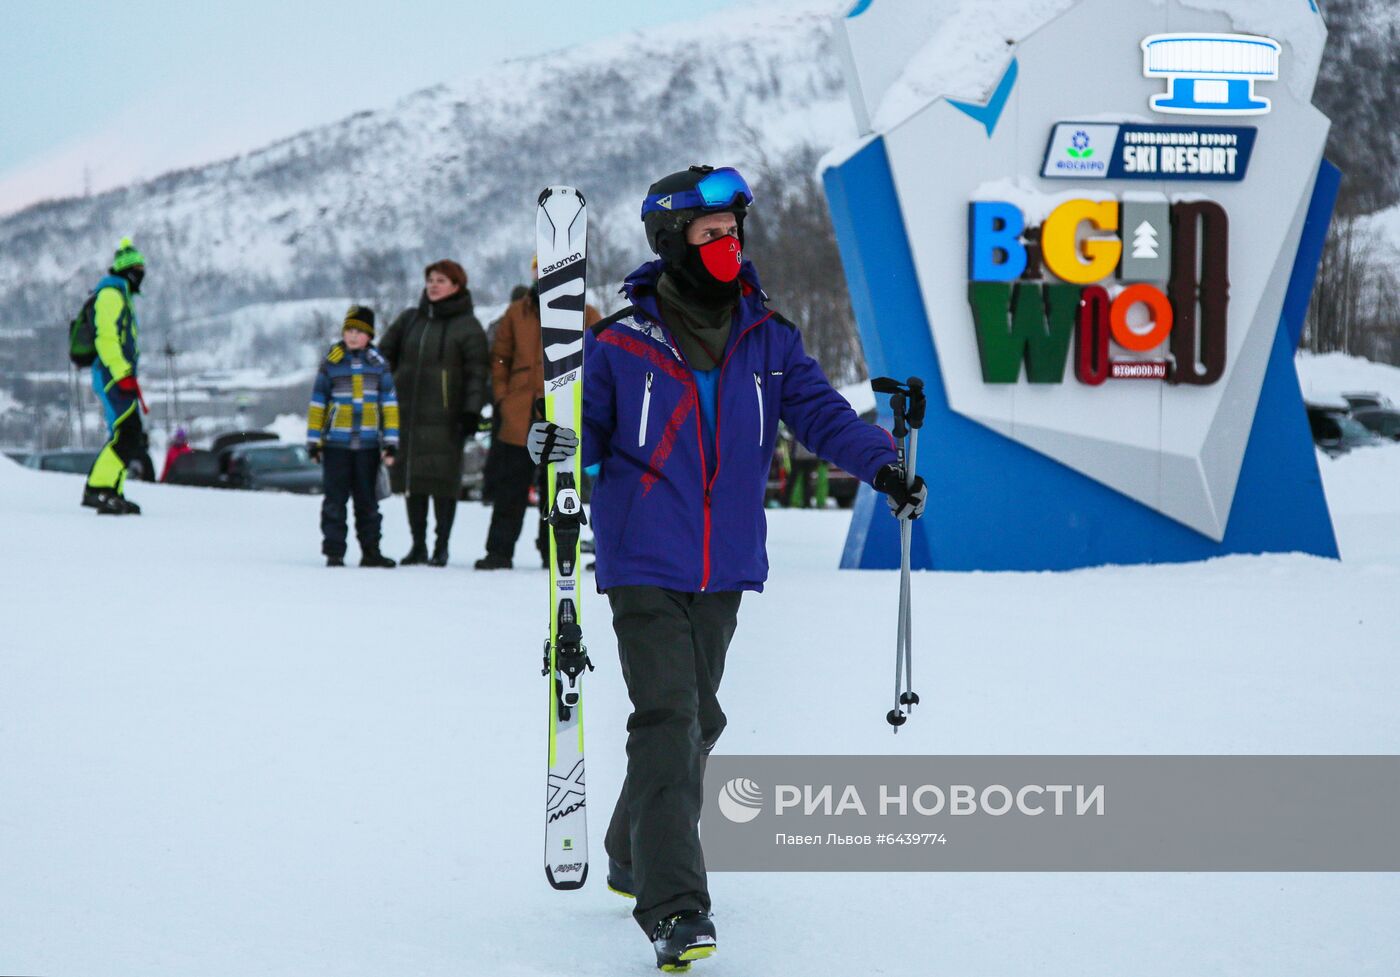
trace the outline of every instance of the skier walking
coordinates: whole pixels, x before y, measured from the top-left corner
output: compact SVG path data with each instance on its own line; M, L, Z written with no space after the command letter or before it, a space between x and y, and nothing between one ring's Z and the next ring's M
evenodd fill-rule
M628 721L627 775L606 834L609 887L636 898L634 917L654 944L658 968L678 971L715 950L716 939L698 830L704 763L727 723L717 694L743 591L761 591L766 575L764 492L780 419L810 448L885 493L898 518L918 518L927 494L921 478L908 488L890 436L861 420L804 350L798 328L768 306L753 265L742 257L743 223L753 194L733 168L692 167L653 183L641 207L648 241L658 258L628 276L622 290L631 305L584 333L583 464L601 464L592 499L597 586L610 599L623 676L634 708ZM579 446L576 433L541 421L528 432L533 457L554 463L572 456Z
M96 510L98 514L121 515L140 514L140 507L126 498L124 492L129 466L147 455L141 415L145 407L137 377L139 331L133 296L139 293L146 271L145 258L128 237L121 239L108 273L96 286L93 308L96 358L92 363L93 387L104 410L110 438L93 463L84 488L82 505Z

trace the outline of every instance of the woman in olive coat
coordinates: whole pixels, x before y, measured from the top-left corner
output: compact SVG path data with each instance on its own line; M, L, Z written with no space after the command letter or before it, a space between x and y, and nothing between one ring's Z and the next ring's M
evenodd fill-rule
M476 430L485 401L489 368L486 335L475 315L464 269L457 262L445 259L426 266L425 289L417 307L405 310L390 326L378 348L391 364L399 398L401 426L398 459L390 474L394 491L405 493L413 545L401 564L447 565L448 544L460 491L464 442ZM430 557L426 545L429 498L436 520L436 542Z

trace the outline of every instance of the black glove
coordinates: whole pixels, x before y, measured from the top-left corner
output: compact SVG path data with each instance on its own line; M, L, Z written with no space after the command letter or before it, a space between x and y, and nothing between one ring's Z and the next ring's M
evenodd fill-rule
M873 482L873 488L887 495L887 502L892 513L899 520L913 520L919 518L924 512L927 496L927 487L922 478L916 474L912 486L906 485L906 471L902 465L894 464L887 464L878 471Z
M319 464L321 460L321 453L322 447L319 442L312 442L307 444L307 449L310 459L314 462Z
M574 431L549 422L539 421L530 427L527 438L527 449L534 463L555 464L566 460L574 455L579 445L579 439Z
M462 415L461 421L463 436L467 439L471 439L478 431L480 427L480 413L468 412Z

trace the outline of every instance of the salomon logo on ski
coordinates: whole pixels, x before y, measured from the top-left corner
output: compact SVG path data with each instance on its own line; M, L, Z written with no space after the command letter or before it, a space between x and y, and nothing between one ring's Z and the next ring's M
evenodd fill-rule
M577 252L556 263L542 268L540 272L542 277L574 262L583 260L583 255Z

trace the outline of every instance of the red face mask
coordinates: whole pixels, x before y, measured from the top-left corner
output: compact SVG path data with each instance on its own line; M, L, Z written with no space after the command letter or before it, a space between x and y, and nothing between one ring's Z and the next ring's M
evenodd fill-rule
M739 275L742 262L742 253L738 239L733 236L725 236L696 247L705 270L717 281L727 283L734 281Z

